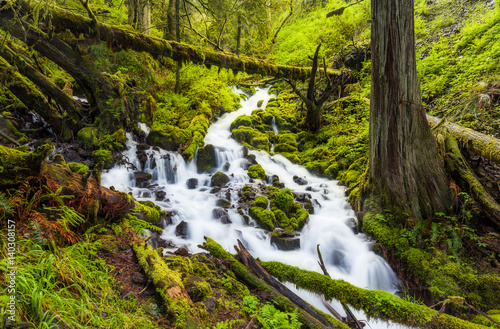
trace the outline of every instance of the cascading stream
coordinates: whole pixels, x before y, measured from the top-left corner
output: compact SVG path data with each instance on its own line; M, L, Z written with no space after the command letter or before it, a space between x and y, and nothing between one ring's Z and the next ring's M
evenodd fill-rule
M210 237L219 243L227 250L234 253L234 247L237 239L241 239L253 256L265 260L274 260L310 270L322 272L317 262L316 245L320 244L323 259L332 278L345 280L359 287L395 292L397 288L397 278L387 263L380 257L371 251L371 242L362 234L355 234L350 226L356 215L347 202L344 187L339 186L338 182L314 176L303 167L292 163L280 154L272 156L265 152L252 150L248 153L255 155L257 161L264 169L268 177L275 175L294 193L308 193L315 206L315 210L300 235L300 249L291 251L281 251L271 244L270 233L254 226L246 225L243 218L237 213L238 199L237 191L247 184L255 186L268 183L258 180L250 184L247 172L242 165L245 161L243 147L231 137L230 124L239 116L245 114L250 115L253 110L257 109L257 102L263 99L262 109L272 96L268 94L268 89L258 89L255 95L241 102L242 107L236 111L225 114L209 127L204 143L215 145L217 160L217 171L224 171L230 178L227 187L216 193L211 193L210 180L211 174L199 174L194 161L186 163L180 154L152 148L144 150L148 157L144 170L154 176L150 182L153 187L143 188L137 186L133 173L123 166L117 166L102 175L102 184L127 192L131 192L140 200L151 200L166 210L174 213L173 224L165 227L162 237L178 246L185 246L191 253L206 252L196 247L204 241L204 236ZM229 199L233 205L228 209L229 224L225 224L212 215L218 199ZM128 135L128 150L123 153L136 168L142 168L136 153L138 144ZM175 227L182 221L188 224L183 237ZM195 189L189 189L187 185L188 179L197 179L198 185ZM294 175L302 178L308 184L300 185L293 180ZM162 201L157 201L157 195L162 195ZM148 131L147 127L141 124L141 129ZM379 328L387 327L386 323ZM315 306L319 303L311 301Z

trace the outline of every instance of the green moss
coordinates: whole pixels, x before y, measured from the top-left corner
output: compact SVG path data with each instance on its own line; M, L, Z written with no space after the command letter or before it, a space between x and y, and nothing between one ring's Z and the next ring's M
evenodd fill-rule
M254 206L249 208L249 213L252 218L256 221L259 226L269 231L273 231L275 229L275 225L276 219L274 213L270 210L265 210L258 206Z
M149 205L137 202L135 202L135 206L134 211L136 217L143 220L148 222L154 225L160 225L161 211L154 206ZM149 202L151 201L147 201L145 202Z
M235 139L245 144L246 143L252 147L258 149L269 151L269 139L268 135L250 127L246 126L241 126L232 130L232 133Z
M263 100L259 100L257 103L257 107L261 108L260 107L262 106L263 102Z
M225 174L219 171L212 176L211 181L211 186L216 187L222 187L226 185L229 181L229 177Z
M253 127L252 119L250 116L246 115L242 115L242 116L237 117L235 121L232 122L230 128L231 130L236 129L243 126L248 127Z
M267 209L268 205L268 203L267 199L263 196L258 196L254 199L256 200L250 204L250 207L255 207L253 206L260 207L263 209Z
M206 242L203 244L205 249L206 249L212 254L216 257L232 262L231 268L233 272L251 287L254 288L258 288L265 291L268 291L268 287L262 284L251 275L247 267L246 267L241 263L236 260L231 254L227 252L216 242L212 239L206 237Z
M67 164L71 171L82 175L88 172L89 168L89 167L81 163L71 162Z
M263 267L272 275L281 280L293 283L297 286L323 296L327 300L337 299L355 308L364 310L368 316L391 321L405 325L429 328L477 328L477 329L485 327L473 324L446 314L442 314L423 305L406 301L384 291L372 291L356 287L342 280L333 280L319 273L300 269L292 266L286 265L276 262L262 262Z
M77 132L77 138L81 141L82 141L84 147L89 150L92 150L99 147L98 129L93 127L86 127Z
M105 169L109 169L113 166L114 160L113 156L111 151L106 149L99 149L94 151L93 150L92 154L95 163L98 163L102 161L104 163L104 167Z
M294 206L294 199L290 189L283 189L273 195L271 199L271 208L276 207L276 208L281 210L288 216L291 214Z
M265 180L265 172L263 168L258 164L253 164L255 165L251 165L248 169L248 174L251 178Z

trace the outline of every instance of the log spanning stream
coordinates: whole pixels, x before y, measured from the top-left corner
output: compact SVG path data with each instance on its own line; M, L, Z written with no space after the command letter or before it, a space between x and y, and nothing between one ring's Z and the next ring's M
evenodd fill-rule
M245 185L269 184L256 179L251 183L244 167L245 162L243 146L231 137L230 125L239 115L249 114L257 108L257 102L263 99L262 109L272 96L268 94L268 89L258 89L255 95L241 102L242 107L236 111L225 114L209 127L204 143L215 145L218 171L225 172L230 178L227 187L216 193L211 193L210 180L212 174L198 174L195 161L186 163L180 154L151 148L145 151L148 156L144 171L153 175L151 182L154 188L141 188L137 186L133 173L124 166L116 166L102 175L102 185L113 186L119 190L132 193L139 200L151 200L164 209L174 213L173 223L164 228L162 238L178 246L185 246L191 253L206 252L198 247L204 240L204 236L212 238L230 252L235 253L233 246L237 244L237 239L241 240L252 255L266 261L273 260L322 273L317 261L316 247L319 243L326 267L332 278L341 279L363 288L393 292L397 290L397 278L385 260L371 251L371 243L364 234L355 234L350 226L355 215L347 201L344 188L334 181L314 176L303 167L292 163L281 155L270 156L267 152L250 150L249 153L255 155L257 162L264 168L267 177L277 176L294 193L308 193L315 208L300 235L300 249L288 251L280 250L271 243L271 233L256 227L252 221L247 225L237 210L239 198L237 192ZM232 204L228 211L230 222L225 224L213 215L217 199L230 199ZM128 150L123 153L137 168L142 168L136 154L138 145L129 134ZM301 297L325 312L320 299L307 292L298 292ZM177 225L183 221L187 224L186 236L178 236ZM158 201L152 190L161 190L166 193L162 201ZM194 178L200 182L196 188L188 188L187 181ZM388 323L375 324L370 321L371 328L388 328ZM292 179L296 175L304 180L308 183L300 186ZM339 305L332 304L339 311L343 310ZM359 319L364 319L364 315L359 315ZM148 133L147 127L141 126Z

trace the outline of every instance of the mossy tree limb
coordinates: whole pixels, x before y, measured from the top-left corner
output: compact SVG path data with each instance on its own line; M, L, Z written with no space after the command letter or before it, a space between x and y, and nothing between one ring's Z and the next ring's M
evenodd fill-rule
M422 305L403 300L387 292L381 291L372 291L356 287L342 280L333 280L319 273L300 269L296 267L275 262L262 262L262 266L272 275L282 281L287 281L293 283L299 287L324 296L328 300L336 299L350 305L355 308L364 310L368 316L379 319L388 320L405 325L429 329L453 328L456 329L478 329L486 327L463 320L446 314L442 314L437 311Z
M459 125L445 121L441 125L447 128L449 133L459 141L461 146L470 152L481 156L500 165L500 140L491 136L486 135L468 128L463 127ZM441 119L428 115L427 114L427 119L431 126L436 126L440 123Z
M28 79L32 81L42 92L56 101L66 112L63 118L71 119L71 124L66 126L70 128L75 134L81 129L81 112L83 109L68 95L61 90L52 82L29 63L27 59L22 57L18 48L10 42L7 42L4 46L0 48L0 55L12 65L17 67L18 71ZM46 121L51 120L50 116ZM38 113L43 116L44 113Z
M175 60L188 61L208 65L214 65L223 68L246 72L250 74L259 74L286 78L294 80L305 80L310 77L312 69L308 68L282 65L278 65L268 61L240 56L229 53L209 50L181 43L152 37L136 32L97 22L96 28L96 38L107 43L115 51L130 49L139 52L146 52L155 57L169 57ZM78 37L82 35L88 37L89 28L93 25L91 20L56 7L52 7L50 11L51 15L51 25L56 33L68 30ZM19 0L15 3L28 12L33 11L33 6L29 1ZM336 76L340 72L336 70L328 70L327 73L332 76Z
M480 204L490 220L495 224L498 229L500 229L500 206L484 187L468 165L466 160L463 157L458 146L457 140L452 135L446 135L444 142L447 153L451 158L453 162L451 166L453 170L457 172L459 176L468 186L470 192L476 201Z
M72 76L83 90L90 104L99 110L105 109L106 102L113 93L111 84L106 80L102 74L95 69L93 65L86 65L82 57L74 50L70 46L54 35L50 35L34 27L28 22L20 21L14 11L16 9L5 5L0 12L0 28L6 31L19 40L32 47L40 53L61 67ZM31 12L36 9L31 8L28 12ZM87 25L87 33L89 27Z
M0 57L0 79L6 88L13 94L28 108L39 114L43 119L53 126L56 131L60 133L64 131L64 120L62 115L58 113L56 109L52 107L43 94L27 79L14 67L9 64L3 57Z

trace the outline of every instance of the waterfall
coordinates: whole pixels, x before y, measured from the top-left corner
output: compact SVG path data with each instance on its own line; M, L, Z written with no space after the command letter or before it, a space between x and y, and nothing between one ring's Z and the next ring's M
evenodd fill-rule
M266 172L267 177L278 176L281 182L295 193L307 194L315 208L300 235L300 249L288 251L279 250L271 242L270 233L254 226L252 221L249 226L238 212L238 198L237 191L247 184L255 186L268 183L256 179L250 184L246 170L241 166L245 163L243 147L231 137L230 125L239 115L249 115L257 108L257 101L264 100L261 108L265 108L270 96L267 89L257 89L256 94L241 102L242 108L225 114L209 127L205 139L205 144L213 144L216 150L216 170L225 172L230 178L227 188L215 193L210 186L211 174L197 173L195 161L188 163L178 153L152 148L143 151L147 157L143 170L153 176L148 188L137 186L134 176L125 166L116 166L102 175L102 185L132 193L141 200L151 200L166 210L173 213L172 224L165 227L162 237L178 246L185 246L191 253L206 252L198 247L204 240L204 236L212 238L233 254L237 238L241 240L254 257L264 260L274 260L306 269L322 272L317 262L316 245L320 244L323 259L332 278L345 280L359 287L388 291L394 293L397 289L397 278L387 263L372 251L369 239L362 234L355 234L350 226L356 217L347 200L344 188L334 181L312 175L302 166L294 164L281 155L272 156L263 151L249 150ZM137 169L141 170L141 163L137 157L138 143L128 134L127 149L123 154ZM220 199L229 200L232 206L226 211L231 223L225 224L215 218L213 210L219 207L215 204ZM185 236L176 236L176 225L182 221L188 224ZM326 312L319 299L306 297L312 294L301 293L302 297ZM387 328L389 324L374 325L370 320L371 328ZM187 185L188 180L197 180L197 187ZM302 178L301 184L296 183L294 176ZM149 132L145 125L141 125L142 130ZM273 119L273 129L277 129Z

